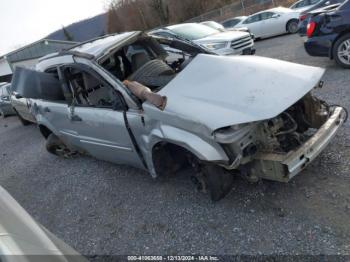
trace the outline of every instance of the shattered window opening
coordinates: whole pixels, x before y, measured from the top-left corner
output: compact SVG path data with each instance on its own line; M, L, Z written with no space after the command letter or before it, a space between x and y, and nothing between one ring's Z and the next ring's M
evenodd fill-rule
M116 110L122 110L123 106L122 102L119 96L113 88L109 86L105 83L86 71L70 67L66 69L66 73L70 87L74 90L75 104L76 106L80 106L102 108L110 108Z

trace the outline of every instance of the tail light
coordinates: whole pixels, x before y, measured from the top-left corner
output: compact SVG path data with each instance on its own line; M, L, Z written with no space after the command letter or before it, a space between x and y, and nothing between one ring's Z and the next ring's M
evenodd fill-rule
M300 15L299 20L302 21L306 19L307 17L307 16L305 13L304 15Z
M308 37L311 38L316 28L316 24L317 25L314 21L310 21L307 26L307 32L306 32Z

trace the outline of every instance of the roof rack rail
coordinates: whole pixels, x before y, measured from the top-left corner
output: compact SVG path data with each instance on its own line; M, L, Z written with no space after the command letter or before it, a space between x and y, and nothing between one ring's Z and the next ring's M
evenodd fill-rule
M42 61L56 57L62 56L65 55L71 55L77 57L85 58L91 60L95 58L95 56L90 54L77 51L69 50L64 50L57 53L53 53L55 54L45 56L39 59L39 61Z

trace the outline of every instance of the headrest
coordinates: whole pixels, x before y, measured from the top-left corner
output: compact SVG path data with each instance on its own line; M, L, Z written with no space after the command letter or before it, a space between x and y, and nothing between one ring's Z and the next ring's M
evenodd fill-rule
M145 64L150 61L150 59L147 54L146 54L143 52L138 52L140 53L133 54L131 57L132 64L132 68L133 72L134 72L144 65Z

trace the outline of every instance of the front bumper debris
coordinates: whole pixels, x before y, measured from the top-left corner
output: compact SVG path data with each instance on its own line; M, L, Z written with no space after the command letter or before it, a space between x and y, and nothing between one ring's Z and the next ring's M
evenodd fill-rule
M345 110L341 107L335 107L330 117L314 135L300 147L294 151L292 151L287 154L267 153L268 154L260 153L256 158L256 168L260 170L258 177L266 179L283 182L287 182L299 173L321 153L334 137L339 129L346 120L347 114Z

